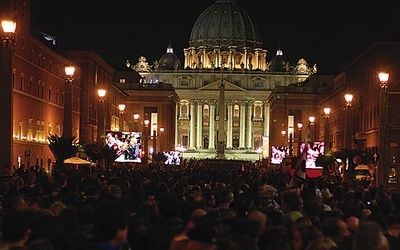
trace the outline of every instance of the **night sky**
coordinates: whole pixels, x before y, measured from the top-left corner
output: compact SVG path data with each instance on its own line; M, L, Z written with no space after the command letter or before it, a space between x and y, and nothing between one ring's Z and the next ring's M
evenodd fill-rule
M122 69L126 60L136 63L139 56L144 55L151 64L166 52L166 48L171 40L175 53L183 61L183 48L187 48L191 30L197 18L205 9L213 4L216 0L122 0L110 1L76 0L61 1L51 0L32 0L32 28L56 36L58 45L64 49L92 49L116 69ZM351 1L347 0L325 1L316 1L308 0L298 1L236 0L238 4L250 13L261 32L263 44L262 48L268 50L268 61L275 55L278 47L282 49L286 60L291 64L295 64L300 58L305 58L310 65L316 64L320 73L336 73L361 52L375 41L391 40L400 41L400 10L395 1L374 1Z

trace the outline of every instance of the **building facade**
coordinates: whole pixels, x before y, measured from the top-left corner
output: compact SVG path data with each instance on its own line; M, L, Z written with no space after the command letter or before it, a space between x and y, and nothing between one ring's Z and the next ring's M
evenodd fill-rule
M285 61L282 50L278 49L275 57L267 62L267 51L262 48L261 36L256 25L246 11L234 1L217 1L200 14L192 29L189 42L189 47L184 49L184 60L183 65L174 53L172 46L168 45L167 52L160 59L152 64L148 63L145 57L140 57L136 64L132 64L128 61L127 66L138 72L142 77L144 82L156 84L161 82L172 84L180 100L176 107L176 111L175 146L182 146L188 149L188 156L214 158L216 153L219 131L223 131L225 147L227 151L226 158L245 159L258 159L258 155L253 154L259 148L263 148L263 157L269 157L268 141L271 135L270 105L267 101L268 96L277 88L303 82L317 71L316 66L310 67L304 58L300 58L296 64L292 65ZM224 85L224 104L220 100L220 85ZM221 104L224 111L221 118ZM219 125L223 121L223 130Z
M329 129L325 132L325 136L330 143L333 152L343 149L359 150L366 152L366 157L363 163L368 165L375 176L376 184L391 188L397 188L399 181L399 160L400 152L399 148L400 130L399 110L400 106L399 96L400 92L398 69L400 65L400 44L396 42L377 42L361 53L334 78L334 90L323 97L319 104L320 107L330 107L332 111L329 120ZM382 71L389 74L389 81L381 82L379 75ZM350 106L345 104L344 94L352 94L353 98Z

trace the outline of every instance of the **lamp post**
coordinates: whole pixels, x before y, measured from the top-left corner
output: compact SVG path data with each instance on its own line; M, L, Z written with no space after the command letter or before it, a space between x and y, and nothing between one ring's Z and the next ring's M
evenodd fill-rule
M162 152L164 151L162 145L163 140L162 139L164 138L161 138L165 130L165 129L164 127L160 127L159 131L160 130L159 142L160 146L159 148L161 153Z
M144 142L143 140L144 146L144 158L146 161L147 164L148 154L148 131L149 123L150 121L146 119L145 121L144 119L144 127L143 136Z
M104 106L106 91L105 89L98 89L99 103L99 110L98 114L99 114L98 124L97 141L97 145L98 143L101 147L105 142L105 123Z
M120 117L119 122L119 131L124 131L124 123L122 117L124 115L126 106L125 104L120 104L118 105Z
M2 93L0 100L0 106L2 109L2 116L0 120L0 132L1 136L0 145L2 152L0 155L0 168L6 165L11 166L13 157L13 75L13 59L14 39L14 35L16 27L16 23L11 20L2 20L2 27L3 31L1 49L0 74L0 93Z
M383 184L385 187L387 183L386 168L386 158L387 151L386 153L387 123L387 94L389 74L384 72L382 72L378 75L380 83L380 108L379 113L380 111L379 132L379 143L378 150L381 156L379 160L380 164L378 172L378 185Z
M289 126L289 157L293 157L293 126Z
M259 160L258 158L259 163L259 167L261 164L261 157L263 150L263 148L261 147L259 147L256 152L257 152L257 153L259 157L258 156Z
M66 81L65 79L66 85L65 97L64 106L64 110L63 137L67 138L71 138L72 136L72 116L73 110L72 112L73 99L72 101L73 96L72 92L73 82L73 76L75 71L75 67L71 66L66 66L65 69Z
M325 108L324 109L325 127L324 137L325 145L325 155L329 153L330 151L330 137L329 133L330 127L329 121L328 119L330 118L331 108L327 107Z
M298 141L298 156L299 158L301 154L301 150L302 136L302 130L303 124L302 122L298 122L297 124L298 132L299 130Z
M139 130L138 125L140 115L138 113L134 113L133 117L134 119L134 131L137 132Z
M350 147L348 143L348 134L347 136L348 130L348 110L351 109L352 105L353 95L348 93L344 95L345 101L345 111L344 128L344 143L343 145L345 149L349 148Z
M315 116L309 116L309 121L307 133L307 142L311 143L309 142L313 141L314 138L312 138L311 133L312 135L311 131L312 127L314 124L315 120Z
M155 123L153 123L153 150L152 155L154 160L155 155L156 157L157 151L157 146L156 148L157 140L157 124Z

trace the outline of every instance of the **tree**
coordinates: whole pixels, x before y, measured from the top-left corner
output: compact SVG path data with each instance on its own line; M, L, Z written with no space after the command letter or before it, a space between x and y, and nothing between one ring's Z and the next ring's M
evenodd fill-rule
M62 165L65 159L72 157L79 151L79 142L78 138L74 136L70 137L61 137L57 135L53 135L49 134L48 140L50 144L49 143L49 147L51 151L56 159L56 164L58 165Z

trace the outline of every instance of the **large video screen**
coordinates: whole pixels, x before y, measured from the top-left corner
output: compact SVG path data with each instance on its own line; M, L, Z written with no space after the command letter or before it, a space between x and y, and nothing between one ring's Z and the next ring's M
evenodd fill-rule
M281 164L284 158L285 158L289 156L289 147L282 147L272 146L271 155L271 164Z
M312 143L308 144L306 154L306 168L322 168L322 166L316 166L316 160L319 156L324 155L324 142L310 142ZM300 146L300 153L302 154L306 148L306 143L302 143Z
M181 161L181 152L177 151L164 151L163 153L166 158L165 162L163 162L167 165L180 165Z
M107 147L112 150L115 154L115 162L141 162L141 144L142 132L119 132L107 131L105 142Z

